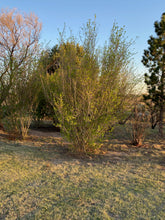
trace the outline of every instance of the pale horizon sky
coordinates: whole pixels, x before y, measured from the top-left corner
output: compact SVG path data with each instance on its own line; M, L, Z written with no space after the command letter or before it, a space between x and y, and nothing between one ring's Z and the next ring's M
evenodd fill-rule
M6 8L13 9L11 8L16 8L23 12L29 13L32 12L36 14L39 18L43 25L41 36L41 42L47 43L49 42L50 47L54 46L57 42L58 34L58 29L62 30L64 26L64 23L72 30L74 35L77 35L81 26L89 20L87 19L94 19L94 15L96 15L96 21L99 27L98 38L99 45L103 45L106 39L107 41L113 24L116 21L120 27L125 26L126 34L128 37L128 39L135 39L134 51L136 54L134 57L135 61L135 65L138 73L144 74L145 70L141 61L144 49L148 48L147 41L150 35L154 35L154 23L156 20L160 21L162 13L165 12L165 0L96 0L85 0L81 1L75 0L29 0L28 1L22 0L8 0L2 1L0 5L1 9Z

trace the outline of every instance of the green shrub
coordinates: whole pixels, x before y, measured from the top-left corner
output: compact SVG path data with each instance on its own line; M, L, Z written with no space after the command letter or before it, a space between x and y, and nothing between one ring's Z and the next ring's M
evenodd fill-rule
M2 124L5 131L11 134L17 135L24 139L27 136L28 130L29 129L32 118L30 115L26 115L18 116L18 114L17 113L9 115L2 119Z

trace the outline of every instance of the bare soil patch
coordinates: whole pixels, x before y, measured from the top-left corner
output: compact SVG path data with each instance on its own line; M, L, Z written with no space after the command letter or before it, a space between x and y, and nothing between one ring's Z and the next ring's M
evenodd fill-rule
M113 132L106 135L101 148L98 152L92 155L80 155L72 152L68 149L70 144L67 140L66 141L60 132L59 133L59 128L54 127L51 125L49 126L45 126L37 128L33 128L29 129L28 136L24 141L15 136L8 134L1 129L0 132L0 140L6 141L13 142L17 144L31 146L40 147L39 151L48 152L56 152L59 154L58 158L62 160L71 160L78 159L89 160L95 162L106 162L111 161L109 162L115 163L119 161L124 161L130 159L134 160L138 153L139 157L145 156L147 160L151 160L151 159L156 161L160 160L161 164L165 165L165 140L158 137L155 131L154 136L152 130L148 135L142 146L138 147L131 145L131 138L127 128L123 126L118 126L120 127L115 128Z
M37 129L30 129L28 134L31 136L44 137L55 137L60 138L58 137L62 138L61 133L56 131L53 131L52 127L51 129L47 128L39 128Z

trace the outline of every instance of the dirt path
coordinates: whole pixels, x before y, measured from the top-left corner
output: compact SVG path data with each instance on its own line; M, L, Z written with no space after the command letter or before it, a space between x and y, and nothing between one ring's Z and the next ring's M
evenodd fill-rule
M51 131L44 129L30 129L28 133L29 135L41 137L59 137L57 138L61 137L62 139L61 133L59 132Z

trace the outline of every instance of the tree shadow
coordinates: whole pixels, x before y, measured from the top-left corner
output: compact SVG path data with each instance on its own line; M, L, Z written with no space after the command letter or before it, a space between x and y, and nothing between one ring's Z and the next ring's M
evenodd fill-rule
M42 159L48 162L53 161L53 163L60 163L71 161L77 161L80 163L107 163L114 164L122 162L133 163L139 160L139 163L154 163L161 164L163 167L165 164L165 147L163 143L165 143L162 139L158 143L152 136L148 136L146 140L142 146L138 147L131 145L130 137L128 133L128 129L124 126L120 126L114 129L112 133L106 135L99 153L84 154L80 154L76 152L72 152L70 149L70 144L63 139L58 131L56 136L54 131L54 136L41 136L45 131L47 135L49 133L46 127L46 131L43 129L38 131L41 132L39 136L35 135L30 135L26 140L22 141L18 139L10 139L8 134L1 132L0 137L1 141L9 145L10 152L18 151L23 154L29 155L29 160L34 158L38 159ZM10 140L10 141L6 143L6 140Z

